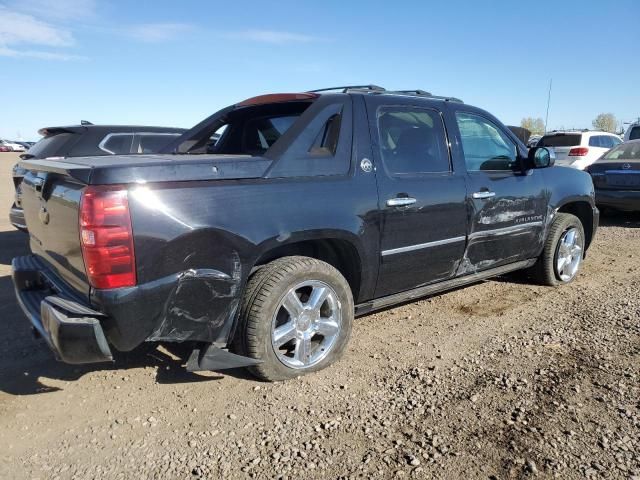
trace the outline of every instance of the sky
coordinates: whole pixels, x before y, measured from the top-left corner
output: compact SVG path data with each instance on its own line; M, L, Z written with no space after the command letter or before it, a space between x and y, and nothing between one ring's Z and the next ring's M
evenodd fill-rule
M189 127L223 107L262 93L293 92L332 86L373 83L389 89L423 89L439 95L455 96L493 113L506 124L519 125L522 117L545 117L549 82L553 78L548 128L587 128L598 113L611 112L622 122L640 117L640 63L638 59L640 0L594 1L431 1L285 0L274 2L257 1L139 0L0 0L0 138L37 140L39 127L78 124L81 119L103 124L133 124Z

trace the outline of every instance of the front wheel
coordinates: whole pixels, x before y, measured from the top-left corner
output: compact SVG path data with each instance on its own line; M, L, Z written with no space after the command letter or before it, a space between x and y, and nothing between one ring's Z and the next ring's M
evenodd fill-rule
M249 369L259 378L270 381L284 380L322 369L338 360L344 351L351 332L354 313L353 299L349 285L343 276L331 265L313 258L292 256L278 259L262 267L249 279L240 314L240 341L245 355L263 362Z
M548 233L543 251L533 269L533 275L536 280L543 285L556 286L569 283L575 279L584 257L585 241L584 229L582 223L576 216L566 213L558 213L554 219Z

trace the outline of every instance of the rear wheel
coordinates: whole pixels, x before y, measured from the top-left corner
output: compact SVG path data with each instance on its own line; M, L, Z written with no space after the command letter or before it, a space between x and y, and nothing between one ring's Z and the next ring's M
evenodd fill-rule
M570 283L576 277L584 257L585 239L584 230L581 222L576 216L566 213L558 213L554 219L548 234L543 251L533 269L533 276L540 283L545 285L554 286Z
M354 310L352 295L348 283L336 269L327 263L309 257L284 257L268 264L258 270L249 280L240 314L242 324L240 342L245 355L263 361L259 365L249 368L255 375L269 381L289 379L324 368L339 359L345 348L351 332Z

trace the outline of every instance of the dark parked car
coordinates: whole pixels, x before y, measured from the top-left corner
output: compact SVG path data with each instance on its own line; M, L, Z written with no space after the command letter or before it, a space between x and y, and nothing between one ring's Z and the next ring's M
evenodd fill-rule
M596 202L599 206L624 211L640 211L640 139L628 141L617 146L609 151L588 168L588 172L591 174L595 188Z
M186 368L193 370L246 366L265 380L287 379L324 368L341 357L349 339L354 316L528 267L536 281L555 286L573 281L599 224L592 183L587 173L567 168L548 168L552 162L547 148L528 149L493 115L452 98L437 97L421 91L389 91L371 86L255 97L219 111L178 138L163 155L68 158L63 162L26 160L23 199L32 255L13 259L13 279L20 306L60 360L75 364L111 360L113 349L127 352L146 341L187 342L194 346Z
M155 153L186 130L185 129L149 126L94 125L87 123L76 126L42 128L38 133L44 137L38 142L28 148L27 152L20 155L23 160L30 159L42 159L59 160L70 157L91 156L99 156L135 153ZM16 192L15 201L10 210L10 221L16 228L27 231L21 206L21 184L25 170L19 162L13 168L12 176Z

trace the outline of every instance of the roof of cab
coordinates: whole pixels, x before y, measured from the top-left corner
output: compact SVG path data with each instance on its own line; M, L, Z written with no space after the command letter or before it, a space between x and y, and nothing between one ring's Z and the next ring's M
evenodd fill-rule
M355 93L364 94L406 96L418 97L436 100L464 103L463 101L455 97L434 95L427 91L420 89L398 90L388 90L376 85L370 84L368 85L354 85L324 88L297 93L278 93L266 94L252 97L235 104L235 107L255 106L260 105L293 101L313 101L323 94L334 94L338 93L347 94Z

